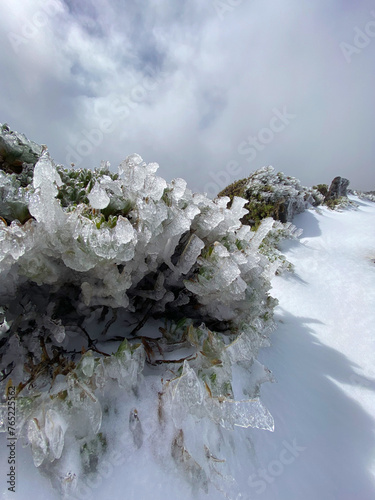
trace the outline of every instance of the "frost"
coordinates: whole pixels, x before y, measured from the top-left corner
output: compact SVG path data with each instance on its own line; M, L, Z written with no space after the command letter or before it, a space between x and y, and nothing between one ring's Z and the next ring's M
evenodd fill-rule
M223 199L229 197L233 204L236 197L240 196L247 201L246 205L247 213L244 218L245 223L257 228L263 219L269 216L284 223L292 220L295 215L302 212L307 208L311 206L316 206L322 203L324 198L317 189L303 187L298 179L289 176L285 176L282 172L276 172L272 166L267 166L259 169L254 172L247 178L237 181L224 189L219 195Z

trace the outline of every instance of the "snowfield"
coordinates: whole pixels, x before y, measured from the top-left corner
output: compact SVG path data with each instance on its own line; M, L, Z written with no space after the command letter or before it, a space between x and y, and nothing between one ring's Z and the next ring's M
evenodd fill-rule
M359 207L334 212L325 207L308 210L294 218L293 223L304 231L299 241L284 241L281 248L285 256L294 266L295 272L274 277L271 295L280 300L275 312L277 328L271 337L272 346L261 350L258 360L272 371L275 382L262 384L261 399L275 420L275 432L249 428L237 428L233 431L219 430L212 422L191 420L186 424L185 441L189 450L197 449L197 442L220 441L220 453L211 458L214 484L210 483L206 493L198 481L187 482L182 472L165 460L164 442L170 442L153 420L159 386L150 387L136 404L143 426L144 444L138 448L129 436L129 410L135 406L135 401L125 401L122 405L123 411L112 417L111 424L118 439L118 452L106 458L100 467L97 479L89 484L80 485L75 496L66 498L130 500L220 499L245 500L371 500L375 497L375 204L352 197ZM51 500L60 498L49 483L35 468L29 449L17 444L17 494L7 492L6 477L8 469L5 436L0 436L1 457L0 470L2 499ZM233 385L247 373L240 367L235 367Z
M259 453L260 467L268 471L267 479L260 477L256 487L249 489L249 498L303 500L370 500L375 498L375 239L375 204L351 197L359 205L357 210L334 212L326 208L305 212L294 219L294 224L305 230L299 242L284 244L285 255L295 265L295 273L274 278L272 294L280 300L276 312L279 327L272 338L272 347L261 352L261 361L272 370L278 383L262 386L262 398L276 420L274 435L256 433L256 449ZM272 463L278 460L285 443L294 441L302 448L293 463L284 465L282 472L278 475L279 468Z

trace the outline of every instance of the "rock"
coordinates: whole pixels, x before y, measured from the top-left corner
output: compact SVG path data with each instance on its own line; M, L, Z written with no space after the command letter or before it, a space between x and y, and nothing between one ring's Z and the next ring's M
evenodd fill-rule
M347 190L350 181L347 179L338 176L333 179L333 180L330 187L328 192L325 198L325 201L330 200L334 200L343 197L347 197Z

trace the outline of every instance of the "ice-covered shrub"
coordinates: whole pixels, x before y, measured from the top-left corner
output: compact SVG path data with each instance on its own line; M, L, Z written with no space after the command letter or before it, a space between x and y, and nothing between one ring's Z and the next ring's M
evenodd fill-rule
M321 204L324 198L320 192L316 189L303 187L298 179L286 175L281 172L276 173L275 169L271 166L267 166L259 169L246 178L235 182L219 193L219 196L229 196L231 200L237 195L247 200L245 207L249 212L243 217L243 223L248 224L256 229L264 218L271 217L284 223L293 221L294 215L302 212L309 206L315 206Z
M350 194L352 194L359 197L361 199L369 201L375 202L375 191L372 191L364 192L356 190L352 190Z
M0 124L0 169L8 173L16 173L22 185L26 185L30 183L32 179L32 171L33 167L37 162L45 148L45 146L38 145L34 142L29 140L22 134L11 130L7 124Z
M275 302L269 295L270 277L280 266L262 247L272 248L272 238L294 229L266 217L255 232L240 222L247 213L245 199L234 196L213 200L189 190L184 179L175 179L169 183L156 175L157 163L146 164L139 155L129 155L114 174L105 162L95 171L67 169L55 165L47 151L39 150L39 160L26 171L33 177L26 183L19 178L25 174L24 164L19 173L3 171L0 176L1 205L0 210L0 356L0 381L4 404L10 386L16 387L17 397L17 433L30 445L35 465L46 471L63 493L72 494L79 478L95 475L101 458L115 441L107 424L120 403L141 405L144 393L156 403L152 407L154 425L167 426L170 438L166 453L191 477L201 478L202 489L210 480L209 465L198 464L183 444L183 429L187 418L211 422L228 430L237 426L273 429L272 417L259 399L259 385L271 376L256 360L258 349L268 343L267 338L273 327L272 315ZM129 419L129 432L132 436L131 446L138 448L151 437L142 427L137 410L132 408ZM249 375L242 392L236 394L232 386L232 368L238 364L245 367Z

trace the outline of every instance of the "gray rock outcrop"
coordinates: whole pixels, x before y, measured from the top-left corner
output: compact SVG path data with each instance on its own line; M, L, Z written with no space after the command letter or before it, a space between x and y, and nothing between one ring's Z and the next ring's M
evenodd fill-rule
M350 181L347 179L338 176L333 179L333 180L330 187L328 192L325 198L325 201L337 199L343 197L347 197L347 190Z

